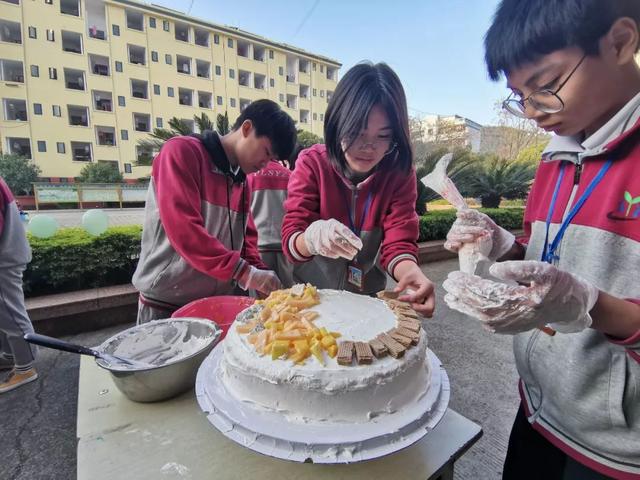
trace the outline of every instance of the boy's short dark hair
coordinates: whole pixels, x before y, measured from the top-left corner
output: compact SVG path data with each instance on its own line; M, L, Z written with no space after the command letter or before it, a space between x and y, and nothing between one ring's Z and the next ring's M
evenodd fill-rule
M379 103L388 117L393 133L392 141L396 144L395 149L388 155L402 171L408 173L413 161L413 157L408 124L407 103L403 87L396 73L385 63L372 64L371 62L363 62L351 68L339 82L329 102L325 115L324 133L325 143L330 160L335 163L338 168L344 172L347 163L340 143L343 139L356 137L365 127L371 108ZM388 163L386 157L381 163Z
M599 53L599 40L606 34L617 19L624 17L632 18L640 26L640 0L503 0L497 8L492 24L485 37L485 59L489 75L492 80L498 80L500 76L540 57L565 48L580 47L587 55L595 55Z
M272 144L273 152L280 160L288 159L296 144L297 135L295 123L291 117L279 107L277 103L267 99L260 99L249 104L241 113L234 123L232 130L237 130L245 120L251 120L257 136L267 136Z

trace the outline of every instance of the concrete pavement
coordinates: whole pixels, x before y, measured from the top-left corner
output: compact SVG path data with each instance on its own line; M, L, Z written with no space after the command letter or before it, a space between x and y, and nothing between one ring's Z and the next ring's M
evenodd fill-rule
M437 285L438 306L435 316L426 325L430 346L443 363L450 378L452 390L450 407L481 425L484 430L484 437L456 463L456 480L488 480L499 479L510 428L518 404L517 381L511 348L511 338L485 333L476 322L448 309L442 301L444 294L440 286L449 271L457 269L457 259L423 264L423 270ZM37 366L40 378L35 382L0 396L0 480L50 479L71 480L76 478L76 417L79 359L77 355L41 348ZM66 337L70 341L91 346L99 343L129 325L123 325L97 331Z

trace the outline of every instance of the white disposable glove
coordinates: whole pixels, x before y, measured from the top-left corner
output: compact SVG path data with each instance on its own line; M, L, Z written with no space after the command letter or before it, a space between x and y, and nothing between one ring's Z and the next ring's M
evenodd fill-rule
M549 325L557 331L564 333L574 333L589 327L592 322L589 312L594 306L598 298L599 290L593 285L575 275L565 272L550 264L536 261L510 261L493 264L490 269L491 275L502 280L516 282L521 285L511 285L499 283L456 271L450 273L443 286L447 293L444 300L450 308L479 319L488 330L505 334L514 334Z
M345 225L334 219L327 220L318 220L310 224L304 232L304 238L307 248L312 255L319 255L331 258L337 258L341 257L350 260L354 258L363 245L361 240Z
M246 263L246 266L242 267L235 278L238 285L244 290L255 290L267 296L273 291L282 288L282 284L276 274L270 270L261 270Z
M515 236L511 233L497 225L490 217L483 213L473 209L462 209L457 211L457 218L448 233L444 247L453 252L457 252L462 248L463 244L475 244L477 249L487 252L486 256L489 260L494 261L506 254L512 247L515 241Z

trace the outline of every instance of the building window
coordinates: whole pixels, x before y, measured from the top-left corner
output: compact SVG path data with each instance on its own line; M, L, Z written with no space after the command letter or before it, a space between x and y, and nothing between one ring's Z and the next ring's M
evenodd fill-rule
M223 97L221 96L217 96L216 99L217 105L223 105Z
M165 54L165 60L166 64L171 65L172 63L172 56L169 54Z
M89 126L89 115L88 108L84 106L71 105L67 105L67 109L69 122L69 125L74 126L81 126L85 127Z
M124 96L118 96L118 105L124 107L126 105L125 98Z
M174 97L174 88L172 87L168 87L167 90L167 96L170 97Z
M125 141L128 140L128 130L124 129L122 129L121 132L121 140Z
M58 142L56 143L57 153L62 154L66 153L65 143L63 142Z
M214 34L214 42L215 44L219 44L220 42L220 38L218 34Z
M324 119L324 114L321 113L320 116L320 121L323 121Z
M158 62L158 52L156 51L152 51L151 54L151 58L153 62Z
M221 67L220 65L216 65L215 67L215 71L216 75L220 76L221 74Z
M115 61L115 68L116 72L123 72L123 65L121 61Z
M128 44L128 50L129 62L133 64L140 65L146 65L146 51L145 47Z
M324 90L321 89L320 92L320 97L323 98L324 98Z
M34 114L37 115L42 115L42 104L38 103L34 103L33 105L34 109Z
M171 31L170 30L170 24L168 20L163 20L163 30L167 32Z
M104 76L110 76L109 67L109 57L104 56L89 54L90 67L90 71L94 74Z
M283 103L284 103L285 99L284 94L280 93L279 96L279 101Z
M4 59L0 59L0 80L7 82L24 83L24 79L23 62L19 61Z
M269 50L269 59L274 59L274 52L273 50Z
M282 66L280 66L278 70L280 76L283 76L284 74L284 70Z
M51 5L53 5L53 0L45 0L45 3Z
M163 128L163 119L161 117L157 117L156 120L156 127L159 128Z
M53 80L56 80L57 78L57 69L53 67L49 67L49 78Z
M64 68L65 87L69 89L80 90L85 90L85 84L84 71L80 70Z
M161 94L160 89L160 85L154 83L153 90L154 95L159 95Z
M53 116L57 117L61 117L61 109L59 105L53 105L52 108L52 112Z
M37 146L38 152L46 152L46 142L44 141L37 141Z
M313 88L315 89L312 89L312 93L314 97L317 96L317 89Z
M5 98L3 101L4 119L11 121L28 121L27 108L27 104L25 100L19 99L9 99Z
M80 16L80 0L60 0L60 13L76 16Z
M36 39L37 37L37 31L36 27L30 26L28 28L29 39L30 38Z
M317 119L317 113L313 113L313 120L316 121Z
M156 28L156 19L153 17L149 17L149 24L150 28Z
M82 52L82 36L80 33L69 31L65 31L61 31L61 36L62 50L66 52L81 54Z
M179 88L178 91L179 104L182 105L192 106L193 104L193 90L181 88Z
M148 99L148 82L143 80L131 79L131 96L135 98Z
M275 87L275 79L271 78L270 79L270 87Z
M50 29L47 29L46 33L46 37L48 41L54 42L55 40L55 34L54 30Z
M133 113L133 118L134 130L142 132L150 132L150 127L151 121L150 115L146 114L137 113Z
M233 48L233 39L228 39L228 48Z
M234 98L230 98L229 101L230 107L235 108L236 106L236 99Z
M113 24L112 27L112 34L115 36L120 36L120 30L119 25Z
M233 79L235 78L235 73L234 69L229 69L229 76L232 80Z
M129 163L124 163L124 169L125 173L129 173L128 174L132 173L132 165Z
M176 55L176 69L178 73L191 74L191 65L192 61L190 57L180 56L182 55Z
M323 73L324 71L324 65L320 65L320 72Z
M87 142L71 142L72 160L75 161L87 162L91 162L92 160L91 144Z
M115 128L108 126L96 126L96 136L98 145L109 146L116 146L115 135Z
M39 67L36 65L31 65L30 69L32 78L33 77L39 77Z

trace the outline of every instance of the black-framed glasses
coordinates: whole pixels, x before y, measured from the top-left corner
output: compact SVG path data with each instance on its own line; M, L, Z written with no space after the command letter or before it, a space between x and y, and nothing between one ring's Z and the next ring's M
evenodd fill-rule
M543 89L532 92L529 96L523 99L513 98L514 94L513 91L507 99L503 101L502 106L505 110L512 114L521 118L526 118L526 101L535 109L542 112L550 114L557 113L563 110L565 106L558 94L566 84L588 55L585 54L580 60L569 74L555 90Z

